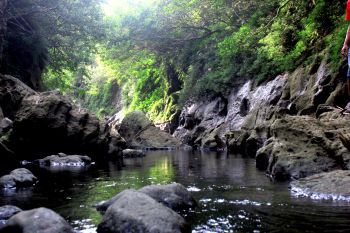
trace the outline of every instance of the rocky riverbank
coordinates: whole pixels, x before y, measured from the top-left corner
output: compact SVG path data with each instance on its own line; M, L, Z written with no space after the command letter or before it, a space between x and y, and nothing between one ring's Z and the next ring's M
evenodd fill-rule
M347 135L350 135L349 116L336 106L344 107L349 99L346 92L346 86L342 78L342 73L332 71L328 64L327 54L322 62L315 61L308 66L300 67L293 72L278 76L273 80L257 86L250 80L238 85L232 90L230 95L225 97L221 96L199 101L188 102L181 112L180 124L174 133L175 137L196 148L211 150L222 150L226 148L230 151L256 157L256 164L258 168L266 170L269 175L276 180L286 180L303 178L317 173L350 168L350 156Z

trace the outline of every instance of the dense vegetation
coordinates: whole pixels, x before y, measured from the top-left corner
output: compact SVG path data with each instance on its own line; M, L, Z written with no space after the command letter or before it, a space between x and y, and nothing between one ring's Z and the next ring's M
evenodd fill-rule
M38 13L25 15L25 19L39 38L28 37L25 30L10 22L17 22L10 17L8 38L13 38L11 33L21 34L20 40L26 41L27 48L32 48L30 40L40 41L35 46L45 45L49 55L44 81L47 88L58 88L74 97L85 106L102 115L110 115L123 107L126 112L136 109L145 110L154 121L164 121L170 119L185 101L206 96L227 95L233 85L246 79L254 79L258 83L272 78L281 73L291 71L300 65L320 60L326 50L330 54L335 70L342 63L339 54L346 28L344 17L345 1L313 0L262 0L258 1L244 0L174 0L156 1L150 6L132 7L127 11L122 11L103 17L98 1L70 0L52 1L27 1L21 0L11 4L10 9L26 9L25 4L38 7ZM31 52L46 50L32 49ZM25 25L19 24L26 29Z

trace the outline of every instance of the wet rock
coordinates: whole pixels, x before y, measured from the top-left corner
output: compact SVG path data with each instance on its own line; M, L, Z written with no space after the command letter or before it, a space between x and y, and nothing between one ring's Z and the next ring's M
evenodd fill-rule
M24 211L20 212L10 218L8 221L0 231L2 233L32 233L36 232L45 233L74 233L73 229L62 217L53 211L49 209L45 208L32 209L34 210Z
M183 218L171 209L166 207L147 195L143 193L133 190L126 190L119 194L115 201L107 210L103 217L102 222L98 225L97 232L100 233L129 232L142 232L149 233L158 232L171 233L190 232L190 229Z
M291 191L293 195L309 197L313 199L322 199L339 200L350 201L350 171L341 170L337 170L331 172L318 174L292 182L291 185Z
M18 213L22 211L21 209L15 206L7 205L0 207L0 229L4 226L9 218Z
M126 149L122 151L123 157L131 158L134 157L144 157L145 155L145 153L141 150L130 149Z
M22 211L21 209L15 206L7 205L3 206L1 206L0 209L0 219L2 220L6 220L13 216L14 215Z
M0 177L0 187L5 188L25 187L28 187L34 185L37 180L37 179L28 169L22 168L21 168L13 170L10 174Z
M189 191L182 185L177 183L165 185L152 185L146 186L142 188L138 191L148 195L157 201L172 209L176 211L184 210L195 207L197 205L196 202L191 195ZM121 192L114 197L106 201L101 202L96 205L96 209L103 214L107 209L110 206L117 200L119 199L122 194Z
M0 123L0 134L2 134L6 133L10 130L12 129L13 125L13 121L7 118L5 118L1 120Z
M349 166L349 152L336 135L340 132L350 131L345 120L339 115L336 121L334 115L328 113L324 113L319 120L309 116L286 116L275 121L270 128L272 137L269 139L270 143L265 145L262 149L258 151L257 160L257 167L266 168L266 161L268 158L268 164L267 171L271 176L277 180L299 179L304 177L323 172L331 171L337 169Z
M191 195L189 191L182 185L177 183L172 183L174 184L162 185L152 185L146 186L138 190L138 191L148 195L157 201L172 209L176 211L178 211L195 207L197 205L196 202Z
M73 154L106 155L120 155L121 150L125 147L125 141L120 137L118 137L107 131L105 125L94 115L85 110L71 103L70 99L64 96L58 91L54 91L38 93L34 91L17 79L9 76L0 76L0 107L3 111L4 116L13 119L13 127L7 144L7 148L19 156L18 160L29 160L38 159L46 154L54 154L63 151Z
M130 148L155 148L153 149L162 148L176 148L180 146L181 142L177 139L173 137L169 134L155 127L145 115L142 111L135 111L128 114L123 120L120 126L119 131L120 135L125 139L127 143Z
M90 157L82 155L68 155L61 153L57 154L59 155L52 155L38 160L39 164L47 166L53 166L51 167L58 166L77 167L85 166L91 164L92 161Z

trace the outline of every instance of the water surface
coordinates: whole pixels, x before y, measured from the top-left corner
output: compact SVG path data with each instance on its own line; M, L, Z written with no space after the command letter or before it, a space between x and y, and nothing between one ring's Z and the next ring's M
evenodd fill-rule
M101 220L101 215L92 207L95 203L112 197L124 189L132 188L137 189L150 184L165 184L176 182L183 184L192 194L200 206L188 214L187 219L191 224L194 232L350 232L350 204L347 202L317 201L306 198L296 198L291 195L288 188L288 183L275 183L270 181L263 172L256 169L254 159L223 153L211 153L172 151L162 151L158 152L150 152L143 158L124 159L123 163L117 162L107 162L82 169L64 170L65 169L48 170L33 166L28 167L41 180L34 188L22 190L0 190L0 205L9 204L16 205L24 209L29 209L44 206L52 209L64 216L79 232L95 232L96 226Z

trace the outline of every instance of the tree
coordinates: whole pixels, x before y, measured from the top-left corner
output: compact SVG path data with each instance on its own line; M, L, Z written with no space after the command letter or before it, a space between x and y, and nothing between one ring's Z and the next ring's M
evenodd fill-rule
M7 54L7 59L1 71L14 75L26 82L35 89L41 89L40 81L42 73L46 65L57 73L65 69L76 70L79 68L79 64L86 62L94 51L96 46L104 35L103 16L100 6L100 0L78 0L74 1L68 0L18 0L9 2L4 18L7 22L8 28L6 35L6 45L4 50Z

